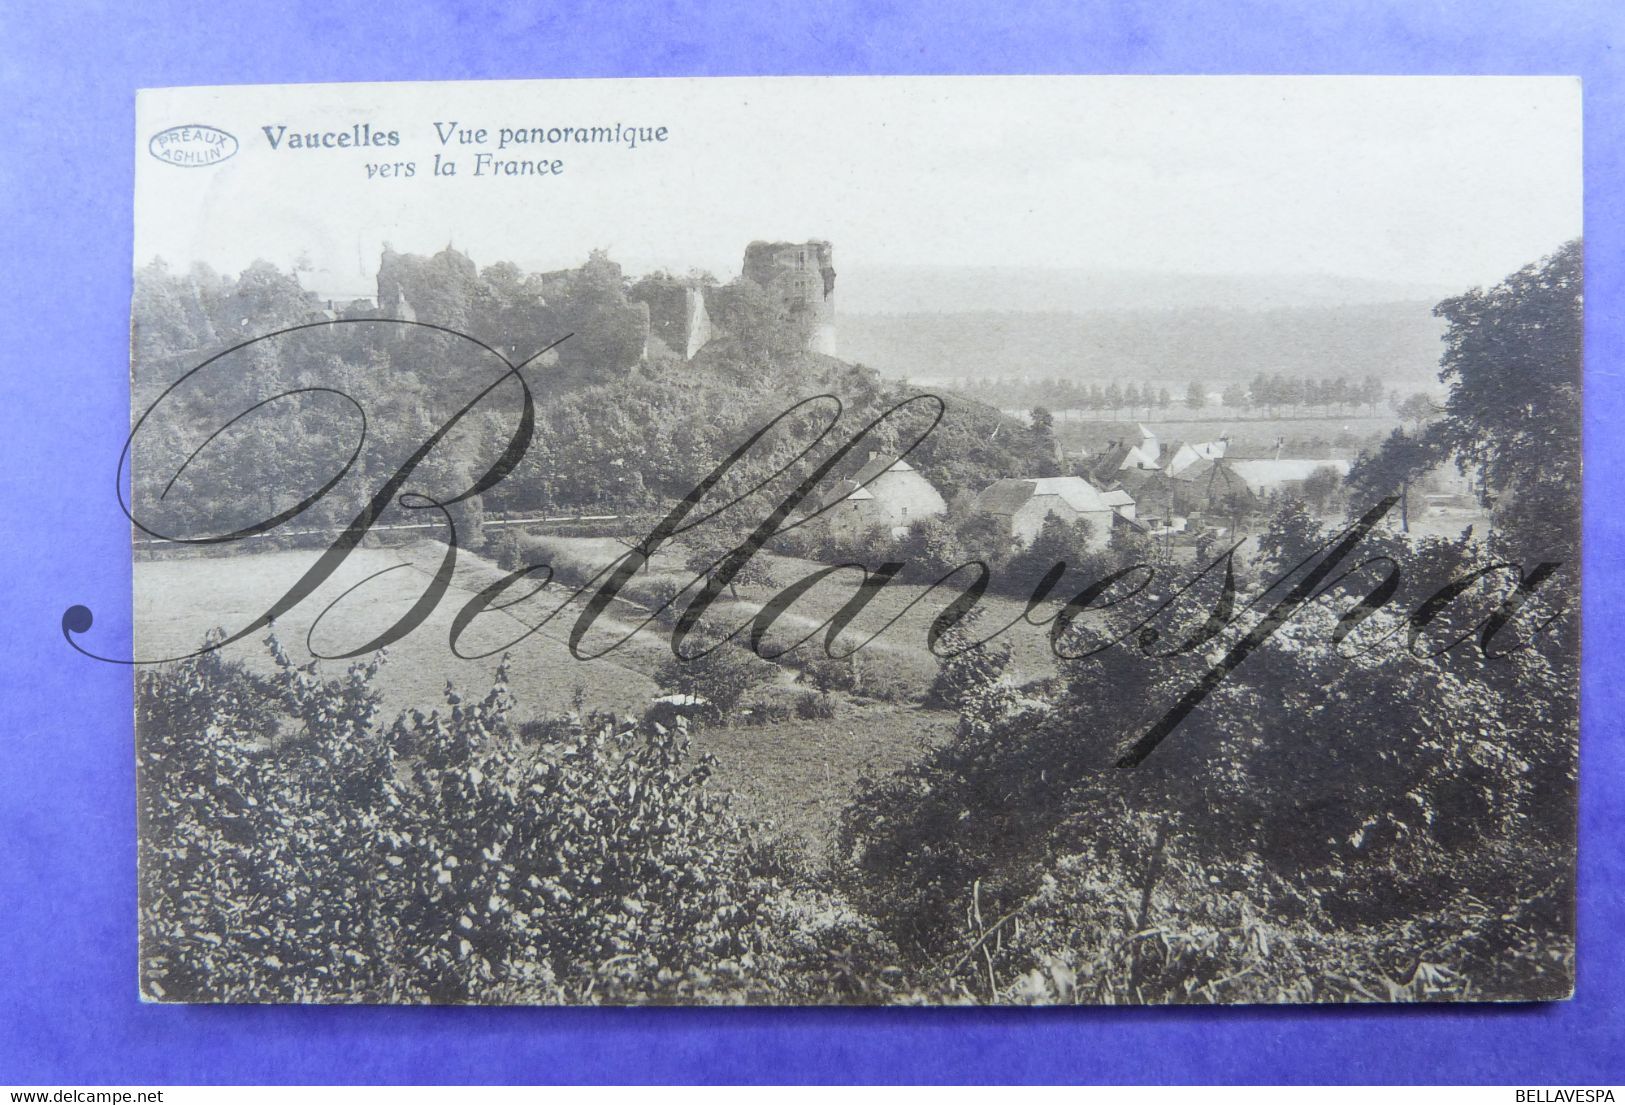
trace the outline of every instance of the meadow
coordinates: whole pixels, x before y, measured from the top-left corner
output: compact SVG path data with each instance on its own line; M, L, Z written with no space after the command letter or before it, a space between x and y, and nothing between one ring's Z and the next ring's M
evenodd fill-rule
M569 633L583 605L563 579L589 577L626 549L609 537L548 537L541 541L562 579L523 601L477 619L461 637L461 651L478 659L460 659L448 645L452 621L470 597L506 573L482 557L459 550L452 586L426 621L387 649L387 660L374 679L386 718L411 708L442 708L448 682L462 695L479 697L489 688L506 650L517 723L579 712L607 711L622 717L640 715L661 692L655 673L670 655L669 630L656 621L637 629L652 613L641 597L691 578L675 556L659 555L584 639L587 654L626 638L606 655L579 661L568 648ZM695 748L718 756L715 786L733 796L739 812L818 853L827 846L839 813L859 787L902 768L952 735L955 715L917 705L937 670L925 646L925 630L945 599L920 603L857 656L868 693L830 692L835 717L702 729L694 735ZM270 607L316 559L314 550L279 550L232 556L196 556L136 561L134 593L137 656L170 657L193 651L213 627L234 632ZM444 544L422 541L398 547L358 549L316 593L275 622L273 630L297 663L353 649L387 629L423 594L444 554ZM849 599L853 582L836 578L813 590L784 617L769 644L807 635ZM796 664L819 648L815 641L793 652L752 704L787 706L807 691ZM704 624L732 626L751 618L774 589L757 587L723 594ZM925 588L894 583L848 631L861 639L891 618ZM1053 671L1039 630L1008 634L1017 649L1016 678L1038 678ZM222 650L264 675L274 670L260 631ZM780 586L817 569L812 562L764 554ZM995 598L1000 614L1017 617L1022 605ZM323 674L337 675L349 661L322 660Z

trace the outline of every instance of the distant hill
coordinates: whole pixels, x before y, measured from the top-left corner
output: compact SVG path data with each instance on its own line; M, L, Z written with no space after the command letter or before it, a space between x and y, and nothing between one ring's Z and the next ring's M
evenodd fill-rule
M1099 311L1181 310L1211 308L1252 311L1292 308L1424 302L1430 305L1467 289L1319 274L1250 275L995 266L934 266L854 265L841 268L837 290L840 307L858 314L1001 312L1076 313Z
M949 313L839 314L837 322L841 357L871 367L888 376L927 380L1003 377L1056 378L1084 383L1137 380L1176 384L1199 379L1209 385L1248 380L1258 373L1314 378L1377 376L1394 388L1435 388L1444 323L1431 315L1433 300L1287 307L1262 310L1222 307L1170 309L1103 309L1069 312L962 311Z

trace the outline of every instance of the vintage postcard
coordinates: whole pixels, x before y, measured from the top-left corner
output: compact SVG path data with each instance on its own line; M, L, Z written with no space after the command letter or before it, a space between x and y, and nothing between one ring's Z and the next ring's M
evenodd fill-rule
M1582 342L1581 89L1572 78L978 78L605 80L159 89L138 96L130 433L118 479L133 531L142 996L168 1002L1113 1004L1553 1000L1572 993L1578 706ZM88 653L88 615L63 624Z

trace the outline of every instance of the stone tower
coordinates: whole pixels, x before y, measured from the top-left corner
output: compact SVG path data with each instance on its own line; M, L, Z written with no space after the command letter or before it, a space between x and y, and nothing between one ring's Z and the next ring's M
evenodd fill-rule
M809 351L836 356L836 338L833 291L835 279L830 242L813 240L801 243L755 241L745 249L743 276L777 299L787 315L809 323L807 347Z

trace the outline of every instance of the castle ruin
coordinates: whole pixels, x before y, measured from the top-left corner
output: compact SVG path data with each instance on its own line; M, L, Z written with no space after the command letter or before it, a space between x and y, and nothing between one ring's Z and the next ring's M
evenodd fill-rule
M834 357L837 353L833 293L835 278L831 245L828 241L811 240L802 243L753 241L744 250L741 279L761 291L788 322L805 332L805 350ZM641 315L641 360L673 355L688 362L719 334L725 312L714 321L710 309L718 305L731 289L708 287L704 279L659 273L641 279L627 290L623 306ZM385 318L430 318L440 325L463 326L478 273L473 262L450 246L431 257L397 254L386 244L378 269L376 311ZM568 287L582 269L540 274L544 285ZM613 266L614 278L619 282L619 266Z
M673 278L647 278L632 288L631 297L647 306L649 317L648 335L645 344L645 359L662 350L675 354L685 361L691 360L714 336L713 324L707 308L704 286L696 281Z
M837 355L833 292L836 274L832 263L832 247L828 241L812 240L802 243L754 241L745 250L742 276L775 298L789 317L808 325L807 350L831 356Z

